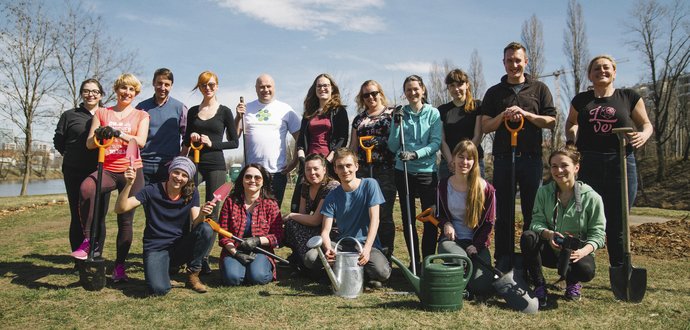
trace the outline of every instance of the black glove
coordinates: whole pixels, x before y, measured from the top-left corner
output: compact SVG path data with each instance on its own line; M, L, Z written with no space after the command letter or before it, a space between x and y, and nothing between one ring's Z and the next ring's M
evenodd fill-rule
M398 155L399 159L405 161L413 160L417 159L417 155L416 152L412 151L401 151Z
M116 130L109 126L104 126L106 127L101 127L97 128L94 132L95 136L99 139L109 139L113 137L113 136L117 137L120 135L120 131Z
M256 257L255 253L251 252L246 253L238 251L234 254L234 258L240 262L241 264L245 266L252 262L255 258Z
M259 237L251 237L249 238L245 238L243 242L242 241L238 248L239 249L243 251L250 252L256 248L257 247L261 245L261 242Z
M400 124L402 120L403 114L403 107L402 105L398 105L395 109L392 114L394 121L395 124Z

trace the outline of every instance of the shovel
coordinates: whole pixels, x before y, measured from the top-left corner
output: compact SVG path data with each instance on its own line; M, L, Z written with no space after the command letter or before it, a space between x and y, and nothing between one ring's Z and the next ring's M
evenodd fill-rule
M130 161L130 165L135 171L138 169L143 167L142 162L141 164L140 150L137 143L136 139L132 138L128 143L126 154L126 158Z
M508 118L504 119L504 125L510 134L511 138L511 193L512 203L510 209L509 223L507 226L509 231L508 244L510 248L510 256L509 256L511 267L515 268L516 262L517 264L514 250L515 248L515 197L516 193L515 189L516 181L516 162L517 144L518 132L523 128L524 122L524 117L520 115L520 121L518 127L514 128L509 125L510 121Z
M532 314L538 312L538 300L529 295L529 285L520 277L515 277L512 270L505 274L477 257L470 258L480 265L490 270L494 273L494 281L492 285L499 295L503 297L510 308L528 314ZM415 218L422 222L429 222L437 226L439 222L433 214L432 208L428 208L421 213Z
M199 145L195 146L194 142L190 140L190 146L193 151L193 161L196 166L195 182L198 186L199 180L198 182L199 168L198 170L200 159L200 150L203 149L204 145L203 143L199 143Z
M94 254L96 246L96 241L100 234L99 230L101 217L100 212L101 183L102 181L103 166L105 155L105 149L113 143L114 139L112 138L105 140L102 144L94 135L94 142L99 149L98 153L97 174L96 189L94 199L93 218L91 226L89 242L91 242L87 259L77 263L79 272L80 282L83 288L88 291L99 291L103 289L106 283L105 266L105 260L100 256L95 258Z
M366 156L366 161L368 165L369 171L369 177L373 179L372 150L375 146L375 144L374 144L367 146L364 145L364 141L368 141L372 139L373 139L374 136L363 136L359 138L359 144L362 149L365 150Z
M237 237L231 233L220 227L220 225L211 219L207 217L204 221L209 224L212 229L219 234L225 237L234 239L240 242L244 242L244 239ZM289 261L276 255L276 254L270 252L260 247L256 247L255 250L259 252L269 256L285 264L290 264Z
M645 268L636 268L632 266L630 247L630 238L628 218L628 196L627 173L625 146L626 133L632 132L634 130L628 126L624 128L616 128L612 130L617 136L619 140L620 151L621 193L622 204L621 205L624 254L623 266L610 267L609 271L611 287L615 297L619 300L633 302L637 303L641 302L645 294L647 285L647 273Z
M213 193L214 199L213 197L212 203L216 203L220 201L225 201L225 200L230 193L233 187L233 186L232 182L227 182L222 185L215 191Z

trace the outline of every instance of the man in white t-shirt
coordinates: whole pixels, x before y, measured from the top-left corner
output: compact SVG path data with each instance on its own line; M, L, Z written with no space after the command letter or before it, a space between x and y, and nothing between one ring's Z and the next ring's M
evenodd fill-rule
M287 149L287 132L291 134L295 140L298 139L301 119L290 105L274 99L275 85L273 78L267 74L261 74L256 80L255 86L258 99L247 104L239 103L236 109L237 115L235 119L238 138L246 129L245 140L245 164L255 163L262 164L271 175L272 181L272 190L280 207L287 182L287 175L294 166L289 166L286 159ZM244 127L242 127L242 118L244 118Z

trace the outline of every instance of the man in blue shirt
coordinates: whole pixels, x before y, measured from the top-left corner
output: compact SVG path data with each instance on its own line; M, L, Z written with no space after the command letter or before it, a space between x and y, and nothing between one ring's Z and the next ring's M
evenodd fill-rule
M155 91L154 96L138 104L136 108L146 111L150 115L149 134L145 145L141 152L145 184L164 181L168 178L168 165L172 159L180 153L181 139L185 132L186 125L187 107L181 102L169 96L174 80L173 72L166 68L160 68L154 72L153 84Z
M339 239L350 236L364 244L359 259L359 265L364 267L365 275L368 279L368 287L379 288L390 277L391 267L387 259L380 249L381 245L377 236L380 206L385 202L380 188L375 180L371 178L360 179L355 176L358 169L358 160L356 154L348 148L339 148L334 156L335 171L342 185L330 192L324 201L321 213L324 217L322 227L323 248L328 259L332 261L335 257L334 245L331 241L329 234L335 220L339 231Z

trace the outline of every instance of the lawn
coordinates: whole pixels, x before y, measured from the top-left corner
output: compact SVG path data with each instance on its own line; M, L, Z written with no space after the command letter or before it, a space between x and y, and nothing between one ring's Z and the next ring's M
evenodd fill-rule
M13 205L23 206L22 210L0 213L0 222L3 227L0 246L0 329L54 328L244 328L248 329L269 328L472 328L476 329L521 328L571 329L576 328L621 329L688 329L690 325L690 282L688 260L666 260L634 255L633 263L648 270L648 293L642 303L636 304L615 301L609 287L606 250L598 251L596 258L599 268L595 280L584 285L583 301L569 302L562 299L562 290L551 290L550 300L558 306L534 315L525 315L508 309L500 298L492 298L484 302L465 302L462 311L438 313L423 311L415 294L399 294L412 289L396 267L387 288L364 294L357 299L349 300L332 296L329 287L300 278L287 269L279 268L279 281L264 286L240 287L222 287L217 269L218 246L213 251L213 273L203 278L210 288L207 294L197 294L188 289L175 288L165 297L146 298L142 260L143 211L139 210L135 218L134 241L128 261L130 282L125 284L110 284L100 292L87 292L81 288L70 257L67 231L69 216L67 205L62 203L44 205L43 201L62 200L63 196L32 197L30 204L19 198L0 198L0 208L6 209ZM115 218L112 212L107 217L109 234L105 254L111 269L114 256ZM407 260L399 223L395 255L402 259ZM557 279L554 271L548 271L549 282ZM290 253L286 248L277 251L282 257Z

